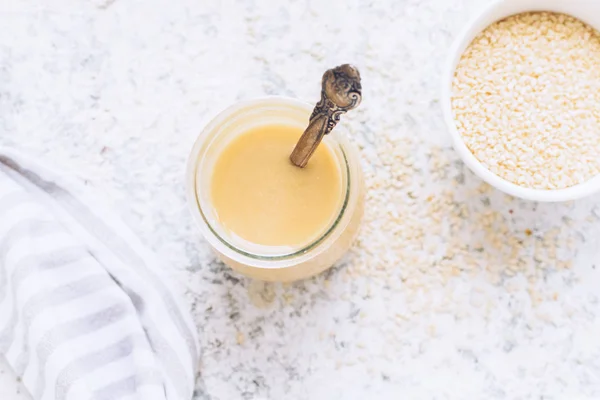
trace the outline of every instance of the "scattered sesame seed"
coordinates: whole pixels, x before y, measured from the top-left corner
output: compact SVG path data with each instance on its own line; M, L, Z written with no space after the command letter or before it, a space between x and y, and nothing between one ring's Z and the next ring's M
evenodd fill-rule
M236 341L238 345L243 345L245 340L245 338L242 332L238 331L236 335Z

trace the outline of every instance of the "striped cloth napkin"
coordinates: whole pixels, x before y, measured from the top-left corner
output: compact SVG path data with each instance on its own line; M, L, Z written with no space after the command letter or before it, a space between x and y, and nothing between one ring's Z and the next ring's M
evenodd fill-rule
M157 400L191 399L193 393L196 363L199 351L192 321L187 309L178 300L161 275L152 257L130 230L103 206L96 197L86 192L82 186L15 152L0 147L0 350L36 400L118 400L122 399Z

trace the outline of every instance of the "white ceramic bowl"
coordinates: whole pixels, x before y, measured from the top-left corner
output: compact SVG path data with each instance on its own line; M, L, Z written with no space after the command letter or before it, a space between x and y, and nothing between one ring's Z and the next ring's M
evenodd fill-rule
M600 0L499 0L493 2L471 21L457 37L451 48L442 78L442 95L441 99L445 120L455 148L466 165L479 177L496 188L514 196L529 200L549 202L566 201L584 197L600 190L600 175L582 183L568 188L555 190L544 190L521 187L508 181L493 173L480 163L466 145L456 128L451 106L452 84L455 69L464 51L475 37L492 23L512 15L532 11L551 11L567 14L579 19L600 31Z

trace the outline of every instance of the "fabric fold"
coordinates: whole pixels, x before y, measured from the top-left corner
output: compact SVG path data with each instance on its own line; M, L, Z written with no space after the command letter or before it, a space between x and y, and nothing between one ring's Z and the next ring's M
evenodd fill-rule
M199 351L195 328L187 308L168 285L156 263L155 259L128 227L80 182L66 177L17 152L0 147L0 350L36 400L105 399L175 400L192 398Z

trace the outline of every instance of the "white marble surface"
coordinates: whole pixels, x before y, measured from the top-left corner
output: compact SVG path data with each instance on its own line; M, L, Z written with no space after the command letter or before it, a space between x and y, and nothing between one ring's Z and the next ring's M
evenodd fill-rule
M600 229L600 196L569 204L547 205L522 202L493 191L465 169L449 146L438 103L440 67L455 33L487 1L467 0L312 1L210 0L44 0L0 1L0 144L18 148L78 175L111 200L124 217L156 253L193 308L204 352L197 399L596 399L600 398L600 322L598 249ZM184 160L203 122L212 113L237 100L268 94L289 95L316 102L322 71L341 62L355 63L363 74L363 105L344 120L360 147L370 192L366 220L356 250L332 271L297 285L262 285L232 273L214 259L205 243L199 238L185 206L183 180ZM0 361L0 399L26 399L7 367Z

